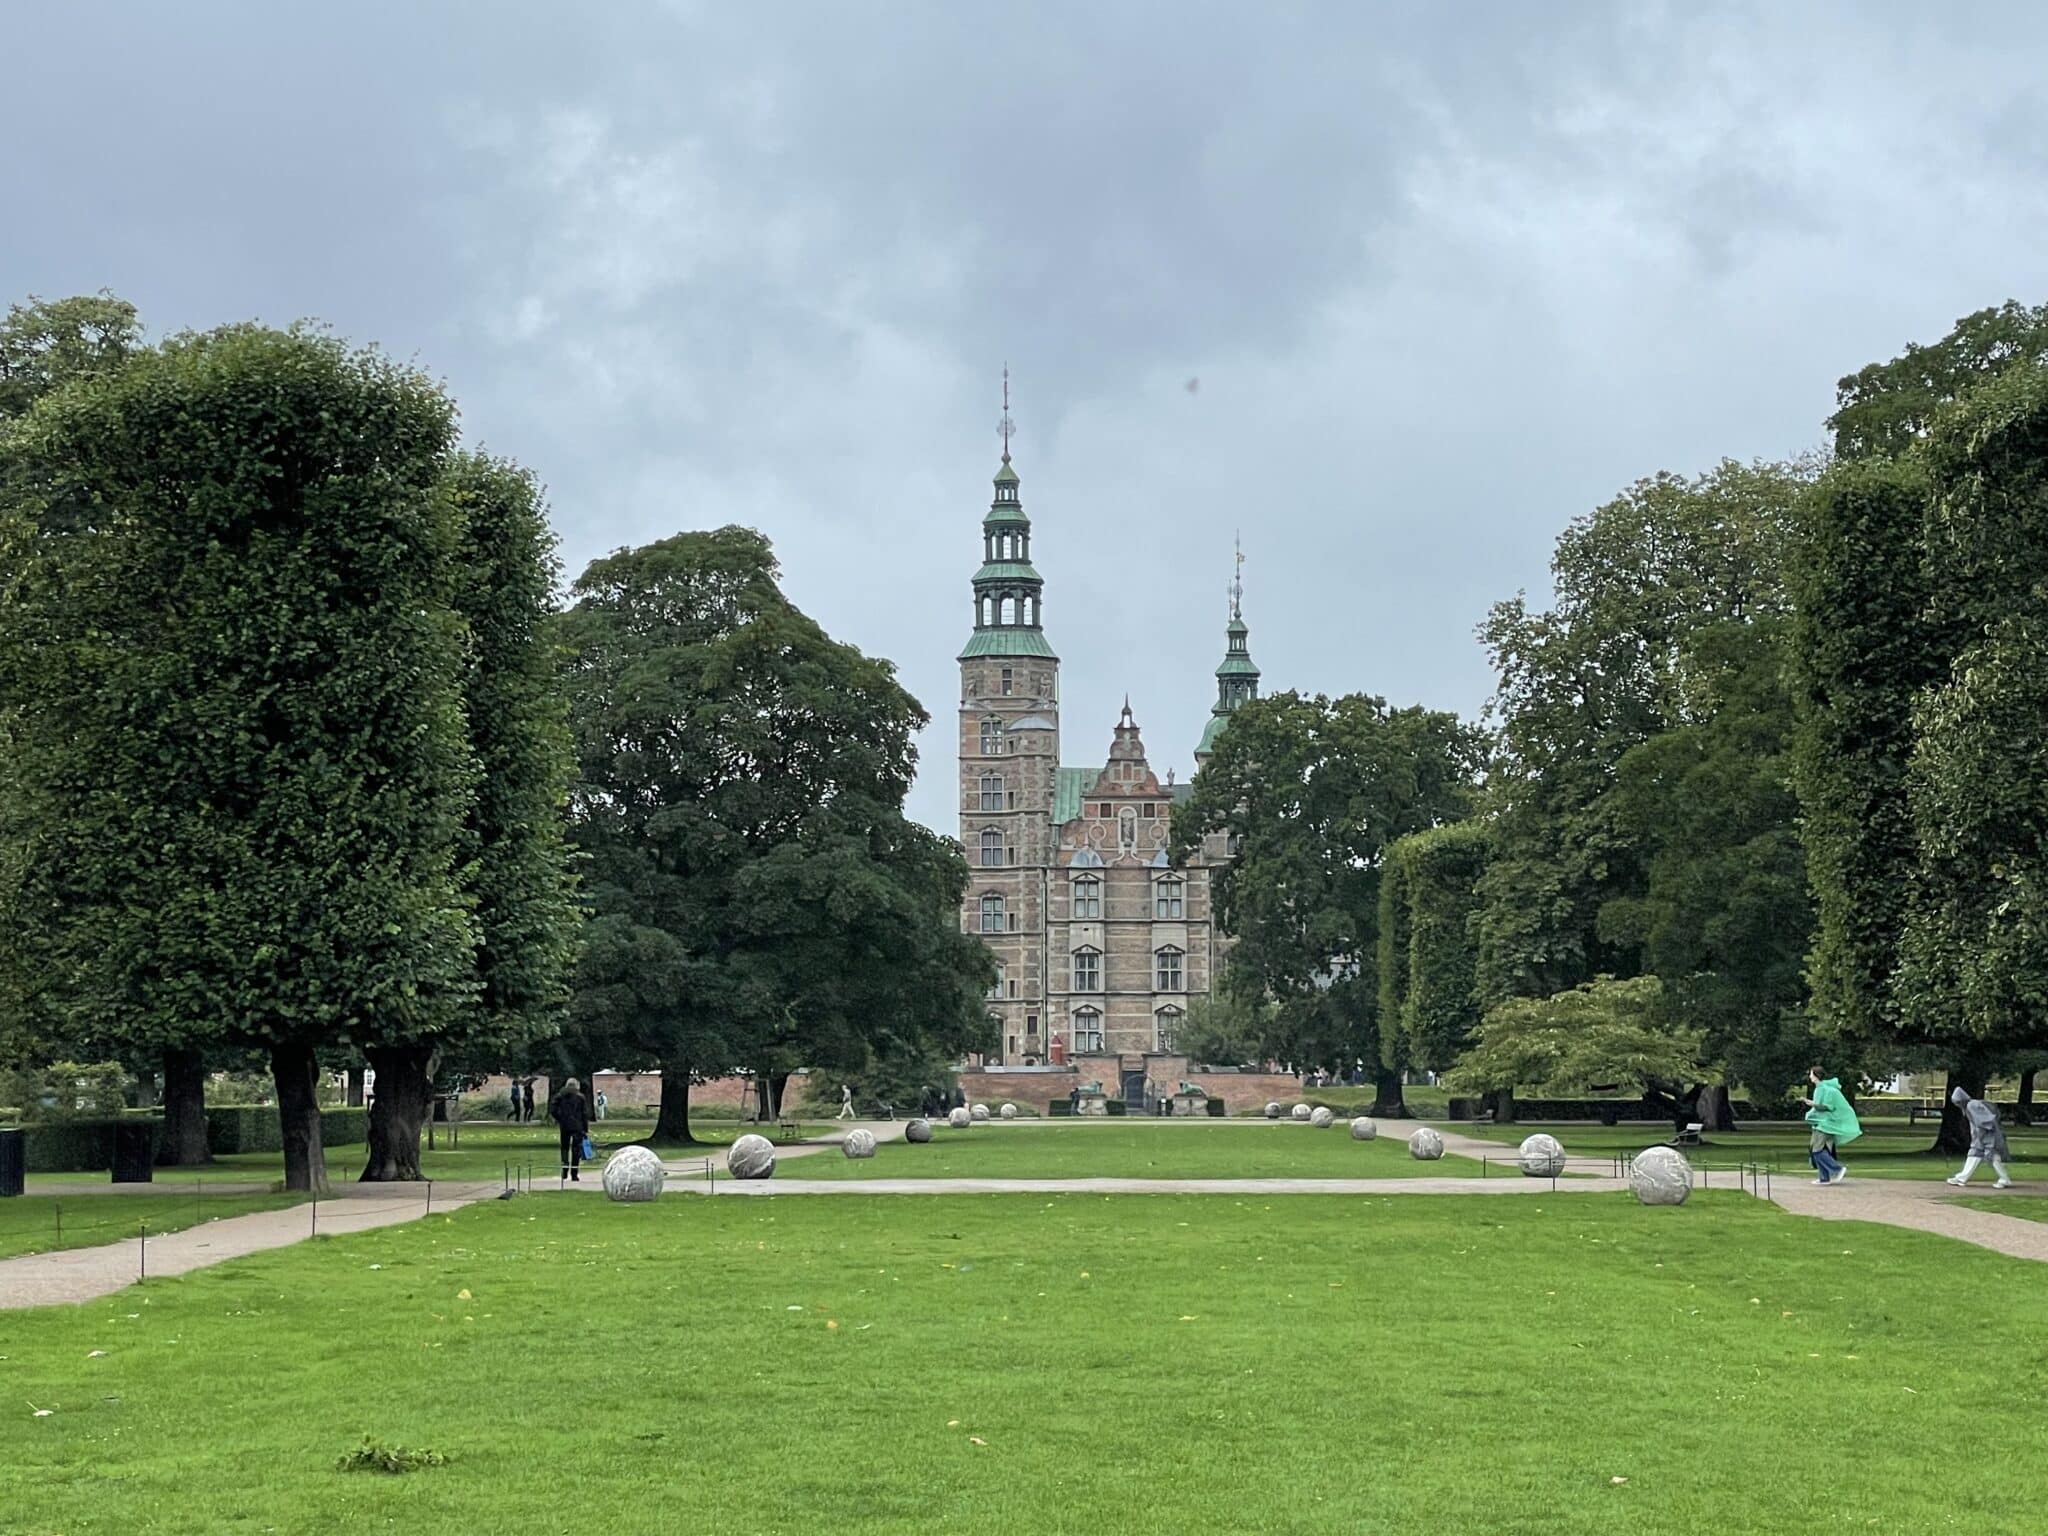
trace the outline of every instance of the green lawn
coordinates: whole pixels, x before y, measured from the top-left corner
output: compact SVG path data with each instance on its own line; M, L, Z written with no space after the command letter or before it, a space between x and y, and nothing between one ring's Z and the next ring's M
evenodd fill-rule
M1948 1202L1974 1209L2036 1221L2048 1221L2048 1198L2036 1193L2006 1191L2006 1192L1960 1195Z
M1851 1178L1927 1179L1947 1176L1960 1168L1961 1158L1927 1151L1934 1137L1931 1124L1866 1123L1866 1134L1842 1150ZM1708 1136L1703 1147L1685 1149L1694 1166L1732 1167L1748 1161L1775 1162L1781 1173L1811 1177L1806 1159L1810 1133L1801 1125L1772 1123ZM1593 1124L1460 1125L1447 1127L1473 1137L1513 1145L1537 1130L1557 1136L1572 1155L1603 1157L1617 1153L1628 1154L1669 1139L1669 1125L1654 1122L1608 1128ZM2048 1178L2048 1132L2038 1128L2008 1132L2018 1178Z
M0 1353L0 1507L9 1530L31 1533L473 1532L509 1510L551 1532L603 1520L652 1530L745 1529L775 1533L956 1531L1662 1533L2002 1530L2039 1492L2038 1429L2048 1405L2048 1308L2038 1267L1921 1233L1801 1219L1728 1193L1651 1211L1620 1197L1055 1197L675 1199L638 1207L546 1194L384 1231L324 1239L90 1303L9 1316ZM334 1469L366 1434L449 1459L402 1477Z
M991 1121L961 1132L937 1125L930 1144L883 1143L869 1160L849 1160L835 1149L784 1162L778 1175L793 1178L1077 1178L1081 1177L1176 1178L1477 1176L1480 1163L1455 1157L1425 1163L1411 1159L1401 1138L1353 1142L1343 1121L1325 1130L1294 1123L1106 1119L1031 1123Z
M103 1244L138 1235L146 1222L148 1235L173 1232L204 1222L297 1204L299 1197L273 1194L243 1195L204 1194L197 1191L63 1196L36 1195L0 1200L0 1258Z
M552 1121L516 1125L499 1121L474 1121L459 1126L457 1146L448 1146L448 1126L436 1127L434 1150L422 1145L422 1172L436 1181L501 1180L509 1163L523 1171L530 1163L534 1181L553 1179L558 1168L559 1136ZM196 1177L207 1183L270 1183L283 1179L282 1153L268 1152L225 1155L198 1169L157 1169L156 1183L183 1185ZM592 1137L600 1153L647 1137L653 1129L652 1120L610 1120L593 1125ZM361 1144L327 1147L325 1154L330 1183L337 1186L355 1181L365 1164L366 1148ZM714 1152L742 1132L758 1128L729 1121L694 1122L693 1132ZM103 1172L29 1175L38 1188L107 1184L109 1175ZM825 1122L808 1122L799 1134L812 1137L824 1130ZM768 1133L778 1141L785 1139L771 1126ZM689 1155L694 1149L680 1148L676 1155Z

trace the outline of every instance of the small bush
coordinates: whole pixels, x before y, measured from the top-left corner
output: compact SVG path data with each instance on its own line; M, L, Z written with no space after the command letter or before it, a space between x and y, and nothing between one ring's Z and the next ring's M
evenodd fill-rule
M443 1453L427 1448L409 1448L380 1441L367 1436L358 1448L338 1458L335 1466L337 1471L373 1471L393 1475L398 1475L426 1468L448 1465L449 1458Z

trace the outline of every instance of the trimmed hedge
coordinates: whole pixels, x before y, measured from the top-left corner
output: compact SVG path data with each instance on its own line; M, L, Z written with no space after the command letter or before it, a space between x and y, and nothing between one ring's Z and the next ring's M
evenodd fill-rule
M82 1172L112 1172L115 1127L140 1121L152 1127L153 1139L160 1136L160 1122L138 1116L47 1121L22 1127L27 1173Z
M1638 1099L1527 1099L1516 1096L1514 1103L1516 1121L1578 1121L1601 1122L1611 1115L1616 1121L1670 1123L1674 1116L1663 1107ZM1451 1097L1448 1101L1448 1118L1453 1121L1472 1121L1484 1108L1483 1100L1470 1097ZM1756 1119L1755 1105L1747 1100L1731 1101L1731 1108L1737 1119Z
M220 1106L206 1109L208 1152L213 1155L282 1151L281 1130L276 1106ZM368 1109L363 1107L334 1107L321 1112L321 1139L323 1148L366 1142Z

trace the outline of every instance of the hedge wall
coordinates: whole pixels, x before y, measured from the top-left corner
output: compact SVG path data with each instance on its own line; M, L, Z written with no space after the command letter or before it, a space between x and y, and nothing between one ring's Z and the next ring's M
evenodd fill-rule
M1516 1121L1598 1121L1611 1112L1618 1121L1671 1123L1673 1116L1661 1107L1641 1100L1589 1099L1529 1099L1518 1096L1514 1100ZM1448 1118L1454 1121L1472 1121L1484 1107L1483 1100L1467 1097L1453 1097L1448 1100ZM1731 1108L1737 1119L1757 1119L1755 1105L1746 1099L1731 1102Z
M112 1170L114 1127L139 1120L151 1127L153 1133L160 1134L160 1122L140 1115L51 1121L24 1126L25 1170L30 1173L85 1172L108 1173Z
M208 1146L209 1154L282 1151L282 1140L277 1108L273 1106L226 1106L207 1108ZM323 1147L363 1143L367 1138L367 1108L323 1108L321 1119Z

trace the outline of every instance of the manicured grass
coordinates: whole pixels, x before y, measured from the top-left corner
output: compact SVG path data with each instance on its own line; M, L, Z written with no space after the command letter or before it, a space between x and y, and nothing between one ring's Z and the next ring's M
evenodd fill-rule
M1978 1210L2035 1221L2048 1221L2048 1198L2036 1193L2007 1191L1973 1195L1960 1195L1947 1203L1959 1205Z
M437 1181L502 1179L507 1163L524 1169L530 1162L535 1182L553 1178L558 1167L559 1136L552 1122L473 1121L459 1126L457 1146L450 1148L448 1126L436 1127L434 1150L422 1145L422 1175ZM222 1155L200 1169L157 1169L157 1184L203 1179L207 1183L272 1183L283 1179L283 1161L281 1152ZM652 1120L611 1120L594 1124L591 1136L600 1154L646 1138L653 1130ZM366 1148L361 1144L327 1147L325 1156L331 1185L354 1183L365 1164ZM760 1128L728 1121L694 1123L693 1132L712 1154L740 1134ZM37 1188L60 1188L66 1185L106 1185L109 1175L104 1172L30 1175ZM825 1128L825 1122L807 1122L799 1136L815 1136ZM689 1156L696 1148L664 1148L663 1155ZM786 1139L771 1125L766 1133L779 1142Z
M1344 1121L1323 1130L1291 1122L1250 1124L1232 1121L1091 1119L1024 1123L992 1121L961 1131L936 1125L930 1144L884 1143L871 1160L849 1160L834 1149L787 1161L777 1175L793 1178L1246 1178L1263 1177L1380 1178L1479 1175L1479 1162L1453 1157L1422 1163L1409 1157L1402 1138L1353 1142Z
M1960 1167L1960 1157L1929 1152L1934 1132L1931 1124L1867 1123L1864 1135L1842 1150L1852 1178L1925 1179L1948 1176ZM1450 1130L1511 1146L1536 1130L1557 1136L1572 1155L1603 1157L1617 1153L1628 1154L1670 1139L1669 1125L1648 1122L1610 1127L1588 1124L1447 1125ZM1803 1125L1769 1123L1708 1136L1704 1147L1683 1149L1695 1166L1730 1167L1749 1161L1774 1162L1781 1172L1806 1174L1809 1133ZM2048 1133L2038 1128L2008 1131L2015 1164L2034 1164L2021 1178L2048 1177Z
M299 1197L272 1194L234 1195L165 1192L154 1193L62 1196L27 1196L0 1200L0 1258L98 1245L138 1235L145 1223L150 1236L181 1230L204 1222L297 1204Z
M0 1370L0 1509L9 1528L33 1533L473 1532L510 1510L550 1531L580 1528L596 1508L644 1529L847 1533L955 1531L1625 1533L1740 1532L2002 1530L2038 1493L2038 1428L2048 1403L2048 1310L2039 1267L1919 1233L1804 1220L1729 1193L1652 1211L1619 1197L1057 1197L677 1199L633 1207L545 1194L385 1231L325 1239L91 1303L10 1316ZM334 1468L366 1435L448 1459L400 1477Z

